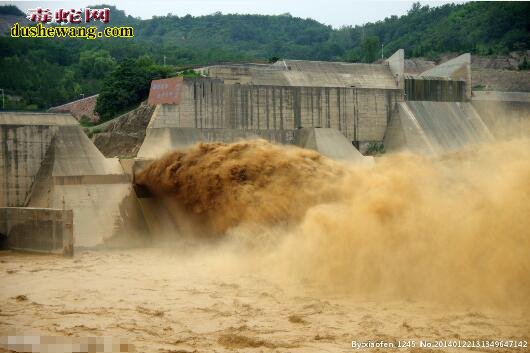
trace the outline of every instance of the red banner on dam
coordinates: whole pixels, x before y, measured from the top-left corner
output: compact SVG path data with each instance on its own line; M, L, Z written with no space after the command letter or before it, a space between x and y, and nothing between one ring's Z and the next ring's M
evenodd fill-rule
M173 78L154 80L152 81L148 101L148 103L152 105L163 104L179 104L180 102L183 83L183 77L175 77Z

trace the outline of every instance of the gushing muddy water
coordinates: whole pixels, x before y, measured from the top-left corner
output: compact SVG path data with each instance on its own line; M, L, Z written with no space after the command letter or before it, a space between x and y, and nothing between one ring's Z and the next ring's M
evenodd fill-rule
M530 217L530 140L521 140L474 147L439 157L429 158L405 154L382 157L373 167L357 167L338 164L310 151L275 146L259 140L230 144L206 144L164 156L135 177L137 183L146 187L164 204L181 228L175 238L185 238L186 242L174 242L147 249L78 253L73 260L6 252L0 256L0 333L36 333L44 335L127 337L141 352L246 351L351 351L351 341L422 339L528 339L530 283ZM507 349L486 349L490 351L514 351Z
M195 236L228 236L229 242L250 244L262 251L254 257L254 264L286 276L311 278L335 290L378 297L419 299L492 305L527 305L530 297L530 217L530 141L522 140L474 147L433 159L410 155L398 155L381 158L373 168L357 168L335 163L315 152L294 148L284 148L260 140L229 144L202 144L188 150L171 153L150 165L136 177L137 183L148 188L166 204L180 224L189 223L185 234L196 232Z

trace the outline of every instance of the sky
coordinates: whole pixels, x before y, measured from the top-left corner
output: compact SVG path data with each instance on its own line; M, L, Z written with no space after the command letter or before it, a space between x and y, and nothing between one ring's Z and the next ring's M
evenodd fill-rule
M147 19L154 15L164 16L169 13L180 16L188 14L195 16L211 14L218 11L224 13L280 15L287 12L296 17L311 18L328 25L338 28L345 25L361 25L368 22L376 22L392 15L404 15L411 7L414 1L389 1L367 0L363 1L341 0L145 0L141 1L135 0L131 1L119 0L90 0L86 1L0 1L0 4L15 4L24 11L37 7L45 7L54 10L60 8L71 8L80 9L87 5L104 3L115 6L130 15ZM422 5L436 6L453 2L460 3L464 1L421 1Z

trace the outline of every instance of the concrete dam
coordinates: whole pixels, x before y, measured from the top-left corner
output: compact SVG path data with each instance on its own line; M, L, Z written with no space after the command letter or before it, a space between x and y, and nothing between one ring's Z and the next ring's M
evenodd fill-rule
M171 78L152 82L149 103L155 106L146 131L146 136L135 158L106 158L86 135L76 120L68 114L24 113L0 113L0 236L4 247L37 251L70 254L77 248L141 245L149 241L148 236L163 228L164 211L151 200L133 187L134 174L151 161L172 150L184 148L202 142L233 142L245 139L260 138L278 144L290 144L317 151L330 158L355 164L374 164L373 157L367 155L373 147L383 146L387 152L409 151L430 155L456 150L466 145L501 139L514 134L527 135L530 130L530 94L517 92L471 92L470 54L465 54L418 75L407 75L404 70L404 50L399 50L382 64L361 64L282 60L272 64L238 64L216 65L198 69L203 78Z

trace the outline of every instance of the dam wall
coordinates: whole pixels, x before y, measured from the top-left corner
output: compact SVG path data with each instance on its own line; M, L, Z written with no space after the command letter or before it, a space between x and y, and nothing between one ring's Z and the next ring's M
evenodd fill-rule
M467 85L466 81L431 77L415 77L408 75L404 78L405 100L414 101L438 101L459 102L468 101L466 85Z
M486 106L482 109L482 102L471 101L471 72L470 68L471 58L469 54L463 54L438 66L423 72L418 76L404 74L404 89L405 101L400 103L391 118L383 142L385 150L390 152L406 150L418 153L431 154L437 154L458 149L466 145L493 141L495 137L491 130L493 124L489 124L487 116L491 114Z
M47 151L51 143L54 128L45 126L0 125L0 154L2 158L0 161L0 178L2 186L0 189L0 206L5 207L10 207L25 206L27 198L36 175Z
M260 138L264 139L273 143L284 144L295 144L295 130L271 130L249 129L244 130L238 129L212 128L205 128L201 129L193 128L152 128L147 130L147 134L138 154L138 158L143 159L152 159L160 157L165 153L171 150L185 148L200 142L216 142L221 141L227 143L236 142L240 140Z
M38 234L39 224L45 232L45 239L56 239L48 228L50 219L39 217L50 209L72 211L72 235L76 247L100 247L141 245L150 239L149 234L166 233L174 236L176 227L162 208L147 194L133 188L134 174L150 161L170 151L203 142L232 142L253 138L263 138L273 143L293 145L315 150L332 159L357 163L373 163L373 158L364 156L358 151L380 151L381 141L388 152L407 150L420 153L437 154L458 149L468 144L478 143L508 136L525 136L529 130L530 96L522 93L477 92L469 99L468 56L461 56L444 65L415 76L404 74L404 52L399 51L382 64L360 64L283 60L271 65L221 65L200 69L211 77L186 78L178 77L153 81L150 92L148 113L130 127L133 132L145 128L145 136L135 142L138 153L136 159L119 161L102 155L72 116L63 114L0 113L0 207L22 207L35 222L21 228L29 235ZM5 236L6 222L0 219L0 232ZM18 213L3 213L3 217L13 219ZM115 124L123 124L118 130L125 128L128 120L122 119ZM500 130L505 126L511 126L510 131Z
M364 164L368 165L373 163L373 157L365 157L353 146L351 142L346 139L345 136L335 129L325 128L303 128L295 131L295 144L300 147L307 149L312 149L329 158L347 163Z
M156 141L164 141L164 151L189 145L193 141L233 141L238 138L261 137L273 142L296 143L297 130L316 128L336 130L361 151L366 151L385 140L389 151L403 147L438 153L492 138L488 126L470 103L470 56L465 54L417 75L404 74L404 50L399 50L382 64L360 64L291 60L281 60L271 65L258 64L215 65L198 70L209 77L183 80L179 104L162 104L157 106L148 129L197 129L201 132L158 130L148 134L139 154L143 158L149 158L162 151L156 147ZM281 136L272 131L283 131Z
M29 206L36 207L46 207L72 209L74 213L74 233L76 241L76 246L88 247L99 246L129 231L131 238L138 238L136 232L129 228L122 229L123 225L127 227L135 222L132 217L123 212L123 208L132 208L134 211L135 201L131 196L133 191L128 178L118 160L114 158L105 158L89 139L79 126L67 126L59 128L52 145L43 164L30 197Z
M217 79L200 78L192 80L185 80L180 104L163 104L158 106L154 113L148 128L188 128L211 129L266 130L291 130L314 127L333 128L340 131L351 141L360 142L381 141L384 135L387 123L396 104L403 99L403 92L397 89L330 87L269 86L265 85L228 85Z
M73 210L73 231L76 246L98 246L124 238L131 242L140 236L136 230L142 228L134 218L140 213L129 179L118 160L105 158L86 135L75 119L71 115L38 113L0 113L0 176L2 184L0 191L1 207L26 206L35 209L50 209ZM43 219L41 227L46 227L46 223Z
M404 65L404 61L402 62L391 60L390 64L367 64L357 63L291 60L280 60L271 65L261 64L238 64L216 65L198 69L197 71L209 77L221 79L227 84L270 86L317 87L346 87L391 89L402 88L399 84L399 78L395 76L392 70L399 70L398 65Z
M530 93L526 92L508 92L486 91L473 92L472 103L473 106L495 137L499 139L504 139L530 137Z
M69 115L63 114L8 113L0 113L0 207L15 207L25 206L28 202L28 197L40 166L60 126L77 125L75 119Z
M74 243L73 232L73 212L69 210L20 207L4 207L0 209L0 234L4 236L2 248L50 253L55 253L72 256Z
M422 77L429 77L446 78L454 80L465 81L466 83L465 88L467 100L471 99L472 90L471 89L472 85L471 74L471 54L465 53L442 64L438 65L433 68L423 72L419 75Z
M389 125L384 141L385 149L389 151L397 151L406 150L418 153L431 154L442 153L458 149L468 144L472 144L493 141L493 136L480 116L469 102L442 102L408 101L400 103L398 108Z

